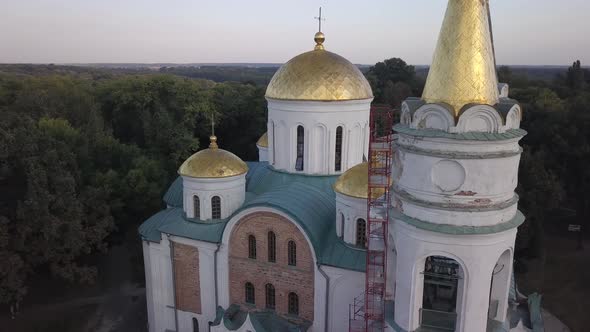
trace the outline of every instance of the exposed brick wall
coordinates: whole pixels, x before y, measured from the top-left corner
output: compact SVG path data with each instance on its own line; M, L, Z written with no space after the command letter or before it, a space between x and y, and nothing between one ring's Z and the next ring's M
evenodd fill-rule
M194 247L178 243L173 243L174 265L174 273L176 292L176 305L179 310L200 314L201 310L200 281L199 276L199 258L198 249Z
M265 285L270 282L275 288L275 295L276 313L284 315L288 313L288 294L294 291L299 297L299 317L313 322L314 304L314 265L311 250L304 236L293 223L276 214L267 212L256 212L242 218L233 229L230 237L229 250L229 265L230 299L231 303L241 304L243 308L260 309L266 309ZM268 252L267 235L270 230L276 234L276 263L268 262ZM255 287L255 308L245 303L245 282L251 282ZM290 240L295 241L297 249L296 266L288 266L288 252L287 247ZM256 237L257 255L256 260L248 258L248 237L251 233Z

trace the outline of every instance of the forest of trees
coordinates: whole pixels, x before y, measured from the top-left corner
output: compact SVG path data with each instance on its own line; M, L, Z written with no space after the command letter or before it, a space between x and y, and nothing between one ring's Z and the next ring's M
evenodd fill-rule
M208 142L211 118L215 119L220 146L235 153L245 160L257 160L255 143L266 127L265 77L269 75L268 68L241 83L213 81L176 76L176 69L162 69L163 74L134 74L104 70L49 66L0 67L0 304L21 301L27 293L33 275L43 274L73 282L93 282L98 272L89 255L107 251L112 244L129 234L139 242L136 230L140 223L163 206L161 198L183 160ZM590 121L590 75L577 61L569 70L551 80L532 80L512 73L509 67L499 67L499 80L511 84L511 96L521 102L524 110L523 128L530 132L522 141L524 149L520 171L520 206L528 219L519 234L517 256L536 256L544 249L542 230L558 209L572 211L579 223L587 226L590 198L585 192L590 186ZM420 96L425 80L417 76L415 69L400 59L388 59L370 68L367 74L378 102L398 107L407 96Z

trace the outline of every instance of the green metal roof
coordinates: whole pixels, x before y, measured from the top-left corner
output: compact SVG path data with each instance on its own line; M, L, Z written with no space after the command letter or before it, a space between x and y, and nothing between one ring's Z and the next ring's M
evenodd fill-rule
M176 207L183 207L183 196L182 181L182 177L178 176L175 180L170 186L165 194L163 199L165 203L169 206Z
M287 173L274 170L266 162L248 162L249 171L246 177L246 199L241 208L234 212L232 216L246 209L254 207L271 207L288 215L300 225L310 240L319 263L326 265L364 272L366 259L364 250L350 246L337 237L335 229L335 194L332 187L338 176L313 176ZM187 218L182 209L182 180L179 176L172 184L164 196L164 200L169 208L156 214L144 222L139 228L139 232L145 241L160 242L162 233L208 242L219 243L228 220L232 218L213 221L201 221Z
M244 324L249 314L250 320L256 332L276 332L280 331L289 332L302 332L307 331L311 323L306 321L297 322L288 320L276 314L276 312L269 310L248 312L241 309L239 305L233 304L226 310L221 307L217 307L216 318L212 324L212 326L217 326L223 323L224 327L229 330L232 331L239 329Z

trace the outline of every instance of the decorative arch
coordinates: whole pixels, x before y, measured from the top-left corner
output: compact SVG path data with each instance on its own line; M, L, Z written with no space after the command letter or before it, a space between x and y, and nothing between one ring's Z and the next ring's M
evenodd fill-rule
M416 129L438 129L448 132L455 124L455 120L452 111L441 105L437 104L427 104L422 106L414 112L413 119L411 123L411 128Z
M338 235L342 240L344 239L345 229L345 216L343 212L341 211L339 211L337 219L337 229L339 230L339 234Z
M311 143L306 145L310 150L309 156L314 156L310 157L307 164L310 172L315 172L326 173L328 167L330 151L328 129L324 124L316 124L313 128Z
M488 318L503 322L505 320L507 312L512 272L512 264L513 254L512 247L503 251L496 263L492 272L488 314Z
M200 211L200 200L198 195L194 195L193 198L193 218L196 219L200 219L201 212Z
M517 104L510 109L506 116L506 128L509 129L516 129L520 128L520 124L522 117L522 111L521 107Z
M404 125L408 125L408 127L411 123L411 112L409 107L407 103L405 102L403 103L402 103L400 119L400 123Z
M475 106L466 107L460 112L456 129L456 132L477 132L498 133L502 131L502 118L496 109L488 105L473 105Z
M410 321L418 321L419 326L424 325L429 326L420 320L428 319L429 312L425 311L430 309L425 309L425 285L428 281L426 264L429 257L440 257L452 260L457 263L458 269L457 273L460 279L457 281L455 299L455 309L457 314L455 318L452 322L454 326L444 326L449 330L455 330L456 327L460 328L463 324L465 317L461 314L465 312L466 294L469 284L469 272L464 261L457 256L448 252L440 251L433 251L418 258L415 262L413 268L413 275L414 275L412 287L412 304ZM443 326L430 326L434 328Z
M268 136L269 146L271 150L270 156L271 156L270 160L270 164L273 165L275 164L276 156L276 150L275 145L276 147L275 140L275 124L273 120L269 120Z

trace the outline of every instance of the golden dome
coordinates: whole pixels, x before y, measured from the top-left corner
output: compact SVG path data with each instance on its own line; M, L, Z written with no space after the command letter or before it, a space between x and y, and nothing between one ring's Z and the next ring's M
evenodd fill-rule
M373 98L372 90L367 80L358 68L346 59L334 53L325 51L323 44L325 37L323 33L319 32L313 37L316 43L315 50L298 55L286 63L275 73L266 90L266 97L271 99L290 100L326 101L360 100Z
M429 103L446 103L453 107L457 116L464 105L472 103L494 105L499 101L498 85L488 13L487 2L478 0L449 0L448 6L440 33L432 64L426 82L422 98Z
M349 169L338 178L334 185L335 192L352 197L366 199L368 198L368 162L363 162ZM384 194L384 190L373 190L373 194L374 198L380 197Z
M245 162L231 152L218 148L215 136L211 136L211 142L209 148L200 151L194 154L185 161L178 170L179 175L196 178L219 178L235 176L243 174L247 172L248 168Z
M261 147L269 148L268 147L268 134L266 131L259 139L256 144Z

